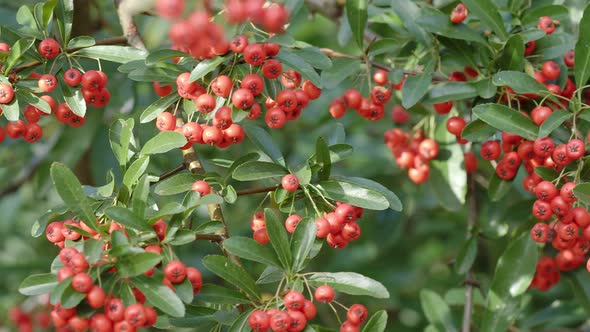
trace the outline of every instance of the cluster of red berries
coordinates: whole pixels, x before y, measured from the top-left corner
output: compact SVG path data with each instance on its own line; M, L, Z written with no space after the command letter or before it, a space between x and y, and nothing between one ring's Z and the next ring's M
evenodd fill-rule
M434 140L429 138L425 138L424 132L421 130L416 131L413 135L398 128L394 128L387 131L384 135L384 139L387 146L390 150L398 166L408 170L408 176L414 183L419 184L423 183L428 179L430 170L429 162L438 156L439 152L439 144Z
M113 293L102 288L100 284L100 279L91 269L100 266L109 265L110 269L106 270L103 280L108 274L117 273L117 269L113 265L117 257L110 257L108 251L112 245L109 241L103 242L103 253L98 261L93 263L88 262L87 257L74 246L64 246L65 240L76 241L82 239L94 238L99 240L103 239L101 235L81 221L68 220L61 222L51 222L46 229L46 238L60 247L59 260L63 266L57 272L57 282L70 282L74 291L85 294L84 302L74 307L66 308L59 303L54 305L51 314L53 325L57 328L69 327L74 331L85 331L89 329L93 331L134 331L141 327L150 327L154 325L159 315L153 307L145 306L146 296L137 288L132 289L136 303L125 306L122 300ZM202 279L200 271L193 267L186 267L184 263L177 260L173 260L162 266L159 275L163 275L161 283L175 291L174 285L181 283L188 279L192 285L193 295L197 295L202 287ZM167 225L162 219L152 225L160 241L164 239L166 235ZM143 248L145 252L161 255L162 251L160 244L146 244ZM112 220L108 225L108 234L120 230L126 235L125 228ZM93 310L92 315L77 316L77 310L80 306L89 307ZM156 265L143 274L148 277L155 277ZM91 235L85 237L81 233ZM99 281L99 284L95 284L95 279ZM127 282L123 278L119 282Z
M544 256L539 259L536 265L536 269L535 274L531 283L530 288L534 287L541 291L546 291L550 289L558 283L560 279L560 274L558 265L556 261L552 258L548 256Z
M232 47L231 42L226 39L224 29L222 25L213 21L206 3L204 9L196 10L189 14L187 18L181 18L185 8L185 0L157 0L156 5L156 11L160 16L174 21L170 27L168 35L173 44L172 48L183 51L198 59L207 59L226 54ZM265 7L265 0L227 0L225 4L223 13L228 23L239 24L249 21L260 26L267 32L276 33L282 32L284 26L288 21L289 15L285 7L281 4L273 4Z
M317 309L314 303L310 300L306 299L304 295L300 292L294 290L287 293L283 298L283 304L277 308L275 307L263 310L256 310L251 313L248 318L249 325L254 332L264 332L268 331L281 332L299 332L304 330L308 321L312 320L317 314ZM347 310L346 319L340 328L340 332L359 332L361 324L365 322L368 317L368 312L365 306L358 304L354 304ZM322 285L315 290L314 296L317 301L328 304L334 300L335 292L333 288L327 285ZM284 306L283 310L279 309Z
M54 114L58 121L74 127L80 127L85 121L85 117L81 117L75 114L66 103L57 104L54 98L49 95L42 95L38 97L49 105L50 113L47 113L32 105L25 105L22 115L26 121L19 120L7 123L5 131L0 125L0 144L7 136L13 139L21 138L30 143L34 143L40 140L43 134L43 129L38 123L42 116ZM103 71L89 70L82 74L77 68L70 68L63 73L63 82L73 88L80 88L86 103L99 108L105 107L110 100L110 94L106 86L108 79ZM52 74L48 73L44 74L33 73L28 76L29 79L38 79L38 92L43 93L51 93L58 87L58 78ZM47 59L53 59L61 52L58 42L52 38L46 38L39 43L38 50L39 54ZM0 114L2 114L2 105L12 103L15 94L14 85L8 83L0 83ZM9 52L10 46L5 43L0 43L0 52Z
M9 322L17 328L18 332L32 332L41 329L45 330L50 328L51 323L49 299L49 296L40 296L36 300L35 306L31 309L26 309L19 307L14 307L9 310L8 315ZM57 332L61 332L60 328Z

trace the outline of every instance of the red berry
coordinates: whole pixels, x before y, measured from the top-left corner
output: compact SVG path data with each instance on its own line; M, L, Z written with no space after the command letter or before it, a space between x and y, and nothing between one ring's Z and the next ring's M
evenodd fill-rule
M282 178L281 183L282 187L287 191L289 192L293 192L297 190L299 186L299 181L296 175L292 174L287 174Z
M84 272L80 272L75 275L72 280L72 288L77 291L81 293L87 293L91 290L93 286L93 282L92 277L88 274Z
M132 304L126 308L125 311L125 320L131 325L135 327L139 327L143 326L146 322L146 314L145 316L144 308L142 304Z
M539 19L537 27L538 29L542 30L548 35L553 33L555 29L555 25L553 20L549 17L547 16L543 16L539 18Z
M284 302L286 307L290 310L300 310L302 309L304 304L305 298L303 294L297 291L289 291L284 297Z
M186 267L183 262L177 261L172 261L167 264L164 268L164 273L165 277L173 283L181 283L186 277Z
M368 312L365 306L364 306L360 304L353 304L349 309L346 316L348 321L349 321L354 325L359 325L363 323L367 318L368 316Z
M97 309L101 307L105 304L106 294L104 290L98 285L94 285L87 294L86 296L86 300L90 307L96 309Z
M211 188L209 184L205 181L201 180L197 180L199 181L194 182L192 186L192 190L200 194L201 197L206 195L210 193L211 192Z
M564 63L565 63L567 67L574 67L575 59L575 54L574 50L571 50L565 53L563 60L564 58Z
M556 63L552 61L547 61L543 64L542 69L542 73L547 79L552 80L556 79L559 77L560 73L560 66Z
M59 53L60 50L59 45L55 39L51 38L45 38L45 39L41 41L38 47L38 50L41 55L46 58L49 59L55 58Z
M0 104L6 104L10 103L13 99L14 95L14 90L12 86L10 84L6 83L0 83Z
M468 15L468 11L466 7L461 3L455 7L451 13L450 19L452 23L457 24L462 23Z
M170 131L175 129L176 127L176 119L172 113L168 112L163 112L158 115L158 116L156 120L156 127L161 131Z
M333 288L328 285L321 285L315 290L314 295L316 300L320 302L328 303L332 302L335 296L335 292Z
M255 332L267 332L270 327L270 316L265 313L264 311L260 310L255 310L249 315L248 320L249 325L252 329Z

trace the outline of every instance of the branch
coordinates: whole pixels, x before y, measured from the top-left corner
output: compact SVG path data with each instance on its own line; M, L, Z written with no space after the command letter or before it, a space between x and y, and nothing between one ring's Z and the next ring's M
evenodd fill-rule
M179 173L182 171L187 169L185 162L172 169L160 175L158 181L150 183L152 184L150 185L155 185L155 184L168 178L173 176L174 175Z
M267 187L261 188L255 188L247 189L240 191L237 192L238 197L239 196L255 194L260 193L264 193L268 192L273 191L279 187L276 185L274 186Z
M359 60L375 68L381 69L390 72L394 70L391 66L373 61L369 60L364 56L359 56L348 54L343 53L327 48L321 48L320 50L327 56L333 58L342 58ZM432 77L433 82L444 82L449 80L445 77L437 74L433 74ZM414 70L401 70L405 75L414 76L418 75L423 74L423 72Z
M471 269L467 272L467 276L465 282L465 301L462 328L462 332L467 332L471 331L471 325L473 305L473 287L479 287L476 281L473 280L473 274ZM468 174L467 182L468 188L467 196L468 202L467 227L467 238L468 240L472 238L472 231L476 224L477 212L477 203L475 189L475 180L472 174Z

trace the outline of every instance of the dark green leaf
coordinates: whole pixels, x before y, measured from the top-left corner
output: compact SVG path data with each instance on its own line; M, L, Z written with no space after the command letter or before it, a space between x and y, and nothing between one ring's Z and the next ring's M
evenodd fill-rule
M575 186L573 191L575 196L581 201L585 203L586 204L590 204L590 183L580 183Z
M185 136L181 133L173 131L164 131L159 133L148 141L146 142L141 151L141 155L160 154L165 153L174 149L180 148L186 144L187 140Z
M42 19L43 29L47 28L49 23L52 19L54 10L55 10L57 4L58 4L59 0L48 0L43 4L42 11Z
M511 70L518 71L522 70L523 66L524 54L524 46L525 42L521 36L517 34L511 36L507 41L502 51L500 58L498 62L502 70Z
M318 166L320 166L318 173L320 181L327 180L329 179L331 171L331 162L330 153L328 145L325 140L321 137L319 137L316 143L316 153L315 155Z
M482 98L487 99L491 98L495 96L497 92L497 87L493 84L492 79L488 78L484 79L482 79L476 82L474 82L474 84L478 92L478 95Z
M457 258L454 266L455 270L458 274L464 274L468 272L473 264L476 258L478 249L477 242L477 237L472 237L467 241L465 242L457 256Z
M548 137L551 133L565 122L573 117L572 113L562 110L556 110L540 125L538 136L541 137Z
M552 168L543 166L538 166L534 168L535 173L540 176L543 180L551 181L559 177L559 173Z
M498 104L489 103L476 106L472 111L476 115L483 121L496 128L507 132L517 134L529 140L535 140L538 135L538 128L532 120L519 112L506 106Z
M354 76L359 73L363 69L359 61L355 59L333 59L333 65L329 69L323 70L321 74L322 85L327 89L332 89L337 87L341 83L348 78Z
M81 185L76 176L71 170L64 165L59 163L53 163L50 170L51 178L54 184L56 190L64 202L87 226L96 231L99 231L95 216Z
M428 289L423 289L420 293L420 299L423 311L429 322L435 326L437 330L450 332L457 331L457 329L454 325L450 309L446 302L436 293Z
M238 266L225 257L217 255L210 255L203 258L202 263L207 269L243 291L248 295L248 297L254 300L258 300L259 298L258 290L253 279L251 277L244 269Z
M2 104L1 108L3 112L4 118L5 116L8 121L18 121L20 117L20 109L18 99L17 97L14 97L12 101L10 103L6 104Z
M147 66L151 66L156 64L159 62L177 57L184 57L189 56L187 53L176 50L168 49L162 49L151 52L147 58L146 57L145 63Z
M332 68L332 62L329 57L324 54L319 48L311 46L300 49L293 50L294 53L305 60L308 63L315 68L322 69L322 70Z
M72 38L68 43L67 49L71 49L78 48L83 48L87 47L94 46L96 43L94 38L89 36L77 36L79 37Z
M133 212L125 207L119 206L111 206L104 211L106 215L114 221L119 223L123 225L128 228L134 229L140 231L144 231L153 232L153 228L144 220L138 216Z
M545 86L539 83L532 77L523 72L511 71L501 71L503 72L496 73L493 77L493 83L497 86L508 86L512 88L516 93L521 94L529 93L540 94L547 94L548 92Z
M223 242L223 247L229 252L239 257L261 263L267 265L271 265L281 267L281 265L274 251L270 247L261 245L253 239L239 236L233 236Z
M50 298L50 302L51 304L55 304L59 303L65 290L68 288L71 288L72 277L68 277L62 281L57 284L51 291ZM56 260L59 262L59 259Z
M63 42L65 44L67 43L70 37L72 27L74 6L74 0L65 0L61 1L58 1L55 14L56 14L58 28Z
M285 229L284 225L276 211L266 208L264 211L267 232L271 243L283 268L287 270L291 268L292 262L292 256L287 233Z
M439 126L435 134L435 139L440 142L439 154L437 158L431 161L430 181L435 192L443 207L449 210L454 211L459 210L464 205L467 189L467 176L463 166L464 156L461 146L455 142L454 136L447 131L443 126Z
M48 211L36 220L32 227L31 232L31 236L38 237L45 234L46 226L48 222L55 220L60 217L64 214L68 212L68 208L64 205L62 205L48 210Z
M174 236L173 239L168 242L170 245L177 246L183 245L194 242L196 239L196 232L192 230L186 229L178 229L178 230Z
M504 23L498 9L491 0L465 0L463 2L468 9L470 13L470 15L473 14L481 20L481 22L495 32L500 39L505 40L508 38L508 34L504 25Z
M146 67L142 67L132 70L128 75L129 79L139 82L174 82L176 78L181 72L175 68Z
M234 322L229 329L228 332L251 332L252 330L249 325L248 323L248 319L251 313L254 309L245 312L240 315Z
M256 160L260 157L258 153L249 153L233 161L229 168L228 167L227 173L223 178L223 182L226 183L227 181L232 175L235 169L239 166L247 162Z
M298 224L291 240L291 250L293 261L292 272L300 272L306 265L306 261L313 247L315 239L316 239L317 227L314 219L306 217L301 220Z
M428 33L425 29L416 22L416 18L420 16L420 12L421 10L414 1L410 0L391 0L391 8L403 22L408 31L413 37L419 41L423 42L427 46L431 46L433 39L432 35Z
M191 188L195 181L202 180L204 176L188 173L182 173L173 176L158 183L155 187L154 192L159 195L172 195L184 192L191 190Z
M555 20L569 20L569 12L568 8L562 5L542 5L527 11L522 17L521 21L523 25L528 26L532 26L536 27L539 21L539 18L543 16L549 16Z
M361 50L365 49L363 45L365 28L367 21L367 14L368 0L346 0L346 10L349 24L354 37L357 44Z
M74 55L100 59L103 60L119 63L125 63L136 60L143 60L147 57L148 53L147 51L138 49L133 47L125 46L103 45L98 46L93 46L76 51Z
M308 79L315 85L320 88L322 88L322 81L319 75L312 66L308 63L300 56L295 53L290 49L285 47L282 47L279 53L275 58L281 62L283 66L289 69L293 69L297 71L301 74L304 79Z
M461 137L472 142L483 142L489 139L493 135L497 132L497 129L478 119L476 119L467 124L467 125L463 130Z
M575 60L574 65L575 81L578 86L584 86L590 76L590 35L586 32L590 30L590 4L586 6L586 7L579 25L579 36L575 48Z
M122 277L132 277L140 275L154 267L162 261L162 256L158 254L150 252L144 252L142 253L135 253L119 256L116 263L117 273Z
M335 273L319 272L311 275L308 280L312 286L319 286L325 284L330 285L337 292L341 292L346 294L363 296L364 295L382 299L386 299L389 298L389 292L382 284L377 281L357 273L351 272L339 272Z
M535 56L545 59L549 59L561 57L568 51L574 48L574 40L572 35L568 34L555 32L555 33L546 36L536 41L535 52Z
M183 282L174 285L176 294L185 304L189 304L193 302L194 296L194 292L191 281L187 278L185 278Z
M251 301L241 293L237 291L213 284L204 284L198 296L199 300L207 303L220 304L232 305L239 304L246 304Z
M511 322L518 315L521 301L519 296L525 292L530 284L535 273L535 269L538 255L538 249L536 244L532 239L528 232L524 232L512 240L498 261L487 298L486 311L483 318L481 326L483 331L502 331L506 330Z
M12 45L7 57L6 64L5 72L7 75L10 71L18 61L27 51L34 44L35 38L22 38Z
M62 80L58 80L61 89L63 94L63 97L67 104L70 109L77 115L81 117L85 117L87 106L80 89L75 89L66 84Z
M70 282L70 284L64 290L61 296L60 301L62 307L67 308L73 308L78 306L86 296L86 294L85 293L81 293L73 289Z
M51 114L51 108L49 104L44 100L38 97L34 94L30 92L26 92L21 90L19 90L15 92L17 98L25 103L33 106L47 114Z
M286 169L282 166L269 162L257 161L245 162L247 163L242 164L235 169L232 176L235 180L242 181L251 181L275 177L282 177L288 173Z
M24 295L29 296L33 296L45 294L49 293L54 287L58 284L56 275L51 273L46 273L44 274L40 274L32 275L23 280L19 286L19 292Z
M83 244L83 252L86 257L89 264L94 264L100 259L103 252L103 243L100 241L93 239L86 239Z
M413 106L420 101L427 92L432 80L430 74L420 74L422 75L411 76L407 77L406 81L402 89L402 106L407 109L411 108Z
M192 71L190 75L190 81L193 82L204 77L204 76L213 71L226 59L219 56L214 58L201 61L197 65Z
M472 84L463 82L448 82L434 85L428 94L428 103L438 103L448 101L454 101L464 99L470 99L478 96L478 92L476 87Z
M190 305L190 304L186 306L186 313L182 317L174 318L170 318L169 321L170 326L163 326L163 328L179 327L182 328L192 328L199 325L199 329L203 331L208 331L216 325L216 322L213 321L214 315L218 310L212 308L200 306Z
M113 123L110 129L109 134L111 148L113 152L121 167L125 168L132 154L129 150L130 145L135 145L133 137L134 120L135 119L131 118L126 120L120 119Z
M132 283L145 295L149 303L161 310L168 315L175 317L183 317L185 314L185 307L182 302L174 292L169 288L161 283L161 282L143 275L140 275L132 279Z
M390 190L379 183L368 179L357 177L345 177L335 176L334 179L338 181L345 182L369 189L377 192L384 197L385 197L389 204L389 208L396 211L402 211L403 208L402 203L398 197Z
M499 178L495 172L490 179L488 187L488 194L489 198L493 201L498 201L506 195L512 187L512 181L506 181Z
M249 139L264 153L274 161L275 163L286 167L285 161L284 157L277 146L275 144L272 138L263 128L256 126L248 124L244 124L243 126Z
M186 211L187 208L183 205L179 203L173 201L167 203L157 211L149 210L146 216L150 221L150 225L160 219L166 218L170 216L180 214Z
M130 191L132 187L133 188L139 179L146 171L150 160L149 156L142 156L132 163L125 173L123 177L123 183Z
M421 27L432 33L450 38L463 40L486 44L487 42L479 33L463 24L455 25L449 19L449 15L442 12L436 9L427 7L420 10L420 16L416 19L416 23Z
M384 332L386 328L388 316L386 311L384 310L380 310L370 317L362 331L365 332Z
M586 281L587 271L582 270L578 270L571 274L565 274L566 279L569 283L573 293L579 305L583 307L586 313L586 315L590 313L590 285ZM567 315L572 315L569 311Z
M373 210L386 210L390 205L386 197L376 190L362 186L352 182L330 180L328 181L321 181L317 187L324 191L326 196L334 200L336 200L353 205Z

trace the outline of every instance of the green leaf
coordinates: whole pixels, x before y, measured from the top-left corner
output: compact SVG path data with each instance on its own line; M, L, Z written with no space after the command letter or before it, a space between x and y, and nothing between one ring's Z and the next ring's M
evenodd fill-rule
M548 35L536 41L535 56L545 59L561 58L568 51L574 48L574 43L573 36L569 34L561 33L556 32L550 35ZM574 67L574 73L575 71L575 65Z
M44 100L38 97L34 94L30 92L26 92L21 90L17 90L15 93L17 98L22 101L28 104L33 106L47 114L51 114L51 108L49 104Z
M140 231L154 232L153 228L144 220L138 216L130 210L122 206L112 206L107 208L104 212L106 215L114 221L120 223L126 227Z
M476 258L478 249L477 242L477 237L471 237L462 247L458 254L454 267L456 273L460 274L464 274L468 272L473 264Z
M81 117L85 116L87 110L87 106L80 89L74 89L68 85L63 82L63 80L58 80L61 89L63 94L64 99L69 108L77 115Z
M341 180L335 180L321 181L318 186L318 188L324 191L326 196L332 199L371 210L384 210L391 206L386 197L378 191L370 187L355 183L355 181L348 181L348 179L343 179Z
M59 1L60 0L48 0L43 4L42 11L42 19L43 29L47 29L49 22L51 22L53 15L53 13Z
M152 212L152 210L148 211L147 215L146 217L151 221L148 223L152 224L160 219L166 218L170 216L180 214L186 211L187 208L183 205L179 203L173 201L167 203L162 207L158 210Z
M551 181L559 177L559 173L555 170L553 168L542 166L538 166L534 168L535 173L540 176L543 180Z
M64 202L70 209L77 216L90 228L98 232L99 230L94 213L89 203L81 185L76 176L71 170L61 163L52 163L50 170L51 178L54 184L56 190Z
M345 177L335 176L334 179L340 181L351 183L377 192L381 195L385 197L389 204L389 208L396 211L402 211L403 207L402 203L395 193L379 183L368 179L357 177Z
M590 36L586 32L590 30L590 4L586 6L586 7L579 25L579 36L575 46L575 60L574 65L575 81L578 86L584 86L590 76Z
M94 264L100 259L103 252L103 243L100 241L92 239L86 239L83 244L83 252L85 255L89 264Z
M228 180L232 175L235 169L239 166L247 162L251 161L258 160L260 156L258 153L249 153L245 155L238 158L234 160L228 169L226 174L223 178L222 182L226 184Z
M512 187L512 181L506 181L499 178L495 172L490 179L488 187L488 195L491 200L495 202L500 200L502 198L509 192Z
M543 94L547 94L548 92L545 86L539 83L532 77L523 72L511 71L502 71L494 75L492 81L496 86L508 86L512 88L515 92L519 94L532 93L541 95Z
M55 220L60 217L64 214L68 212L68 208L64 205L62 205L50 209L44 214L36 220L31 229L31 236L38 237L45 234L46 225L51 221Z
M429 322L435 326L438 330L452 332L458 330L454 325L450 309L446 302L436 293L428 289L424 289L420 291L420 299L423 311Z
M286 165L284 157L270 135L263 128L256 126L248 124L243 125L247 135L254 145L274 161L275 163L286 167Z
M176 294L185 304L189 304L193 302L194 296L194 292L191 281L187 278L185 278L183 282L174 285Z
M111 148L121 168L125 168L132 154L129 150L130 145L135 145L133 134L133 130L135 123L133 118L131 118L126 120L120 119L113 123L109 131L109 136Z
M493 83L491 78L486 78L478 81L474 82L474 84L478 92L478 95L482 98L487 99L491 98L495 96L497 92L497 88Z
M209 331L216 324L213 320L216 309L200 306L192 305L188 304L190 305L186 305L186 313L182 317L174 318L169 318L169 324L175 327L186 328L192 328L199 325L199 330L205 331ZM166 328L170 329L172 326L162 326L162 328Z
M229 329L228 332L251 332L252 330L249 325L248 323L248 319L250 315L254 309L250 309L252 310L248 310L240 315L233 323Z
M3 112L3 114L9 122L10 121L18 121L20 117L20 109L18 99L16 96L10 103L6 104L2 104L1 108Z
M250 302L250 300L242 294L240 292L217 285L213 284L204 284L197 298L201 301L208 303L225 305L246 304Z
M102 45L98 46L93 46L74 52L73 55L82 56L104 60L119 63L125 63L136 60L143 60L147 57L148 53L147 51L127 46Z
M566 121L572 118L573 114L569 112L562 110L556 110L540 125L538 136L541 137L546 137L550 135L553 131L559 127Z
M535 140L538 135L538 128L532 120L519 112L506 106L498 104L489 103L476 106L472 111L476 115L483 121L496 128L507 132L517 134L529 140Z
M35 35L40 34L40 29L35 18L30 6L24 5L18 9L16 15L16 19L17 23L23 26L24 30L28 33L35 34Z
M575 196L581 201L585 203L586 204L590 204L590 183L580 183L575 186L573 191Z
M508 38L508 34L504 25L504 23L497 8L491 0L466 0L462 3L469 9L470 15L473 14L479 18L481 22L495 32L500 39L505 40Z
M442 12L436 9L425 7L420 10L420 16L416 18L416 23L421 27L432 33L443 36L448 38L465 40L485 44L488 43L478 32L467 27L466 25L462 24L454 25L449 19L449 15Z
M579 305L583 307L586 313L586 315L590 313L590 289L589 285L586 281L587 271L582 270L575 271L571 274L564 274L564 276L569 283L573 293ZM568 314L571 314L571 310Z
M332 287L337 292L341 292L346 294L362 296L364 295L374 297L374 298L385 299L389 298L389 292L382 284L375 280L354 272L339 272L335 273L319 272L311 275L308 280L311 286L318 286L326 284Z
M384 310L380 310L371 316L362 331L365 332L384 332L386 328L388 316L386 311Z
M284 224L279 218L276 211L269 208L265 208L264 211L266 227L271 244L274 249L281 264L284 269L289 270L292 265L292 257L287 233L285 229Z
M157 116L173 104L179 100L179 95L170 93L172 94L161 98L157 100L145 109L142 113L140 117L140 122L143 123L151 122L153 120L157 118Z
M404 85L402 89L402 106L407 109L411 108L413 106L420 101L427 92L432 80L430 74L422 74L420 75L412 76L408 76Z
M213 71L226 59L219 56L212 59L207 59L200 62L197 65L192 71L190 75L190 82L193 82L204 77L204 76Z
M449 133L443 126L439 126L435 134L435 139L440 142L439 153L438 157L431 161L430 177L430 181L435 192L443 207L449 210L454 211L461 209L465 202L467 187L467 177L465 169L463 168L464 156L461 146L455 142L453 135Z
M320 181L327 180L329 179L331 171L331 162L330 151L328 145L325 140L321 137L319 137L316 143L316 153L315 155L317 164L320 168L318 174Z
M150 160L149 156L145 155L140 157L132 163L125 173L123 177L123 185L127 187L130 191L139 179L146 171Z
M295 53L290 49L286 47L282 47L279 53L275 58L281 62L286 69L293 69L297 71L301 74L304 79L308 79L315 85L320 88L322 88L322 81L319 75L311 65L307 62L300 56Z
M175 317L183 317L185 314L185 306L175 293L169 288L156 280L143 275L140 275L132 279L132 284L140 290L146 297L149 303L161 310L168 315Z
M151 52L145 61L146 66L151 66L155 65L159 62L177 57L186 57L191 55L177 50L167 49L161 49Z
M30 47L34 45L35 39L33 38L22 38L12 45L7 57L6 62L5 73L7 77L10 71L18 61L27 51Z
M284 167L270 162L256 161L252 161L239 165L234 171L232 176L235 180L242 181L251 181L269 178L277 177L281 177L289 173Z
M181 72L180 70L176 70L177 68L146 67L145 67L133 69L128 75L129 79L139 82L174 82L176 78ZM177 96L177 94L173 94Z
M58 28L60 32L61 37L64 44L68 44L67 43L70 37L73 22L74 0L63 0L58 2L55 13L56 15Z
M61 305L65 308L73 308L78 306L86 296L86 294L85 293L81 293L73 289L70 282L68 286L68 287L65 288L62 294L60 299Z
M505 45L502 51L500 58L498 62L502 70L508 70L521 71L523 67L524 61L524 46L525 42L521 36L517 34L510 36Z
M522 17L521 21L524 26L532 26L536 27L539 21L539 18L543 16L549 16L555 20L569 20L569 12L568 8L562 5L544 5L544 4L531 9L526 11L526 12Z
M367 21L367 14L368 0L346 0L346 9L348 21L352 32L356 42L360 49L363 50L364 48L364 36L365 28Z
M116 263L117 273L122 277L132 277L140 275L154 267L162 261L162 256L158 254L150 252L144 252L142 253L135 253L119 256Z
M349 77L352 77L358 74L362 69L362 67L357 59L333 59L333 65L328 69L322 70L321 77L322 85L327 89L332 89L337 87L341 83Z
M226 257L217 255L210 255L203 258L202 263L207 269L246 293L250 299L256 300L260 299L257 288L253 279L245 270L229 260Z
M271 265L281 267L281 265L274 251L270 247L261 245L253 239L239 236L233 236L223 242L223 247L229 252L239 257L261 263L267 265Z
M527 232L524 232L512 240L498 261L487 298L486 309L481 326L483 331L503 331L507 329L510 324L519 314L521 301L519 296L525 292L530 284L535 273L535 269L538 257L538 250L536 244Z
M433 36L426 31L421 25L416 22L416 18L420 16L421 9L417 5L414 1L410 0L391 0L391 8L403 22L409 33L419 41L423 43L428 47L433 43Z
M455 101L465 99L470 99L478 96L478 92L476 87L472 84L463 82L448 82L446 83L436 84L429 92L427 101L430 103L438 103L448 101Z
M190 191L194 182L203 179L203 175L200 175L188 173L182 173L173 176L158 183L155 187L154 192L159 195L172 195L184 192Z
M292 272L300 272L306 265L306 261L313 247L316 238L317 228L315 221L311 218L307 217L301 220L297 225L291 241L291 251L293 259Z
M64 292L67 288L71 288L71 284L73 277L71 276L58 283L51 291L50 298L50 303L53 304L57 304L61 299Z
M293 50L294 53L305 60L308 63L315 68L322 69L322 70L332 68L332 60L327 56L317 47L310 46L301 49L297 49Z
M185 145L187 141L186 137L181 133L173 131L164 131L159 133L154 137L147 141L143 147L140 153L143 155L160 154L179 148Z
M50 293L54 287L58 284L56 275L51 273L47 273L41 274L32 275L23 280L19 286L19 292L26 296L33 296L45 294Z
M497 132L497 129L478 119L476 119L467 124L467 125L462 132L461 137L467 140L474 142L483 142L489 139L493 135Z
M97 43L96 42L94 38L89 36L79 36L72 39L68 42L67 48L69 49L80 48L84 48L93 46Z

